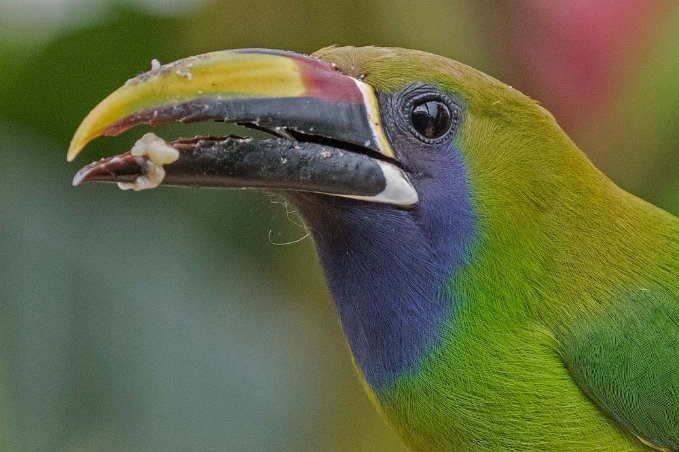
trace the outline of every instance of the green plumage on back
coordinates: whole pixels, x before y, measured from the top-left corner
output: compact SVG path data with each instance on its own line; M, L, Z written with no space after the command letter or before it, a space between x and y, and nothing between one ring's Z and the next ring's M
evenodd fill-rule
M586 394L594 400L606 414L640 438L652 441L657 446L672 450L679 449L679 383L679 360L676 355L679 348L679 319L677 315L676 298L672 298L666 288L651 285L651 287L638 287L620 296L616 304L609 311L578 322L563 341L563 359L574 378Z

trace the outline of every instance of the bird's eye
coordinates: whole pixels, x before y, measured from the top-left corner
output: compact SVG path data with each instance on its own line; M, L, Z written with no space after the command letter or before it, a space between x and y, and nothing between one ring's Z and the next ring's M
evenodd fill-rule
M396 119L396 124L402 131L406 131L416 139L428 145L436 145L447 141L454 135L461 120L461 110L456 101L447 94L434 87L421 83L415 83L406 87L401 91L390 96L385 94L383 102L389 101L393 108L398 109L392 117Z
M448 132L453 124L454 120L453 115L449 107L442 101L435 99L417 101L412 107L410 120L414 130L424 138L429 140L440 138Z

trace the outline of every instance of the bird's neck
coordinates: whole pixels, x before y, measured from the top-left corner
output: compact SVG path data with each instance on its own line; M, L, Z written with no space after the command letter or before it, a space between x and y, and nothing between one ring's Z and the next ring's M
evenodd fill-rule
M416 213L398 210L390 207L333 199L324 199L323 203L301 203L302 214L313 233L324 272L355 360L369 386L378 395L400 376L416 373L428 355L441 342L443 329L454 317L456 295L446 292L445 283L465 261L465 250L474 228L474 221L466 197L455 203L438 204L421 202Z

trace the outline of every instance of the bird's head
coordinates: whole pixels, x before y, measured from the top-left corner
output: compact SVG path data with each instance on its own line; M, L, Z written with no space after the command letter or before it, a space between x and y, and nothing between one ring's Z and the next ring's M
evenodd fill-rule
M554 168L553 161L563 159L560 149L571 146L548 112L514 89L470 67L446 58L413 50L372 47L328 47L309 57L287 52L256 49L216 52L189 58L158 67L127 82L92 111L76 131L67 156L72 161L89 141L101 135L116 135L139 124L159 124L175 120L185 122L205 120L232 122L271 133L276 139L254 141L232 137L199 137L167 143L180 154L154 166L153 140L142 141L133 152L95 162L81 170L73 182L94 181L121 182L132 188L144 188L146 184L240 187L280 190L294 200L308 200L326 206L343 206L341 198L358 200L347 204L372 208L376 204L416 215L422 204L461 203L472 193L476 201L513 200L497 206L513 214L516 194L535 195L534 181L544 179L546 168Z
M472 68L445 58L408 49L329 47L310 57L288 52L261 50L222 51L193 57L156 68L133 79L100 103L81 124L73 139L68 156L71 161L90 140L102 135L116 135L138 124L158 124L174 120L186 121L213 120L236 123L270 133L274 138L263 140L222 137L183 139L167 143L153 138L141 140L132 152L95 162L81 169L74 182L91 181L122 182L136 188L157 184L270 189L281 192L299 208L316 240L323 265L357 361L373 388L411 367L450 315L451 304L439 296L445 283L468 258L481 232L527 229L552 202L564 168L582 159L549 113L516 90ZM517 246L510 240L502 246Z

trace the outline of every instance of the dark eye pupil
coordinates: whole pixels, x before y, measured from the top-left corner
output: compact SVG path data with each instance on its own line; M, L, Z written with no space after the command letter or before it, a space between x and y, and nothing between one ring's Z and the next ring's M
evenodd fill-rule
M444 103L437 100L428 100L415 105L412 110L411 117L412 124L417 132L426 138L433 139L443 136L450 128L452 120L450 108Z

